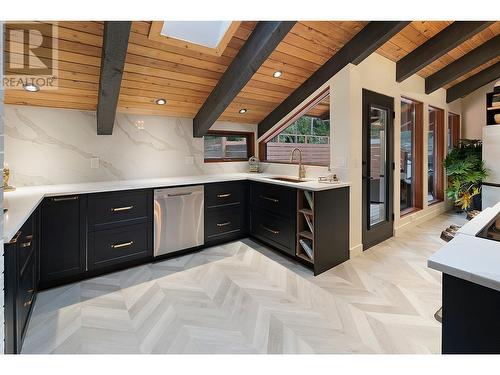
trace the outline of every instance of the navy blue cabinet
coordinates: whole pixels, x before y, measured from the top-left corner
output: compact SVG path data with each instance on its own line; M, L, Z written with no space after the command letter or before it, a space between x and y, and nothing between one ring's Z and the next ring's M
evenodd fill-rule
M236 181L232 182L227 182L206 184L204 188L205 200L205 218L204 223L205 245L213 245L238 239L244 237L247 233L248 221L246 213L248 196L246 181Z
M73 195L47 198L43 202L41 208L41 236L40 259L40 284L42 288L51 287L82 273L87 270L86 247L86 221L87 195Z
M39 242L38 211L35 211L21 228L16 235L4 248L4 295L5 339L5 353L10 354L20 353L38 288L38 248Z
M251 235L263 242L276 248L286 253L291 256L295 256L296 216L296 189L287 187L264 183L250 182L250 207L251 212L250 227L250 231Z

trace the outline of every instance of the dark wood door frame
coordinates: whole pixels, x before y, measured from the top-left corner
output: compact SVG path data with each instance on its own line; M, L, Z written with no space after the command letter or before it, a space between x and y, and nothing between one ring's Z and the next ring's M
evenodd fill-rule
M363 129L362 144L362 233L363 249L365 250L393 236L394 210L393 206L394 178L394 98L365 89L363 89L362 94L363 98L362 105L362 125ZM385 137L386 141L386 162L384 175L386 184L385 197L386 220L371 226L370 223L370 182L369 184L371 164L370 157L371 149L369 140L370 109L372 105L387 110L387 125Z

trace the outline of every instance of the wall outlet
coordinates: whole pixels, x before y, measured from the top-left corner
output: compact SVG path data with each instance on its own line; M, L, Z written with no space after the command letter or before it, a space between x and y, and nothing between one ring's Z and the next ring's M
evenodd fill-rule
M194 163L194 157L192 156L187 156L184 158L185 164L186 165L193 165Z
M99 168L99 166L100 162L98 157L92 157L90 160L90 165L91 169L95 169Z
M333 163L332 168L346 168L347 166L347 161L345 157L334 157L333 159Z

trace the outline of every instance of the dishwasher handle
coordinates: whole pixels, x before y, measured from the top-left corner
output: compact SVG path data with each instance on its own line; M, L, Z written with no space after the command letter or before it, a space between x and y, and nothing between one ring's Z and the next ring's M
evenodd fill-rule
M171 197L188 196L192 194L194 192L185 192L181 193L168 193L167 196L170 197Z

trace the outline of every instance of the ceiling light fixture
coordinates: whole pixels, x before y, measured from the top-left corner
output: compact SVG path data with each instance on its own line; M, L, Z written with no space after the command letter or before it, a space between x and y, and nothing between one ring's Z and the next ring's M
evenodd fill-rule
M38 92L40 89L40 87L35 84L32 83L28 83L23 85L24 90L31 92Z
M275 71L273 74L273 77L276 78L278 78L282 76L282 71L278 70L279 71Z
M142 120L138 120L134 122L134 124L138 130L143 130L144 128L144 121Z
M243 114L247 112L247 109L245 108L241 108L239 111L240 114Z
M164 105L168 102L165 99L161 98L158 99L156 99L155 102L157 105Z

